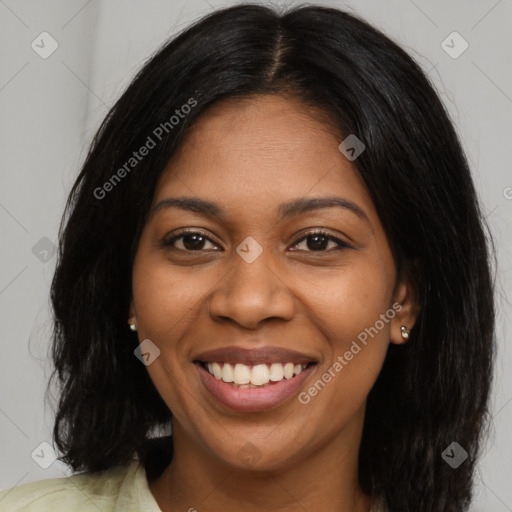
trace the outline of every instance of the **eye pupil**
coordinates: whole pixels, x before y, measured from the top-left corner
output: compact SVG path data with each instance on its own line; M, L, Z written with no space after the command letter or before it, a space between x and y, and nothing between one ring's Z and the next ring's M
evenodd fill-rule
M205 241L204 239L205 237L201 235L197 234L186 234L188 235L183 235L182 239L183 245L187 250L194 250L201 249ZM191 244L190 240L192 240Z
M322 235L309 235L307 238L307 248L313 250L313 251L326 249L325 248L327 242L328 244L328 239L326 236ZM313 243L310 243L311 240L314 240Z

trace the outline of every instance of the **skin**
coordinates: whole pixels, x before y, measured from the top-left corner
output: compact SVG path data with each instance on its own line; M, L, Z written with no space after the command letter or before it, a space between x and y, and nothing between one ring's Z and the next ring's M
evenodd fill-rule
M369 512L372 499L360 490L357 475L357 461L367 397L383 364L389 343L404 344L399 326L413 327L417 314L414 290L407 278L398 280L390 247L370 197L351 162L337 149L342 139L327 123L297 100L277 94L217 102L192 125L159 181L152 205L168 197L191 196L213 201L226 210L226 219L214 219L176 208L161 209L149 218L141 236L133 268L133 296L128 321L136 323L140 342L149 337L162 353L146 368L161 396L173 413L174 458L161 476L148 485L163 512L197 510L203 512L238 510L243 502L243 510ZM276 409L255 413L238 413L221 406L203 385L191 360L201 351L232 345L254 348L267 344L302 351L320 362L299 391L306 391L347 351L360 332L373 325L396 301L402 308L307 405L299 402L296 395ZM346 208L323 208L281 220L276 207L290 199L334 196L356 203L368 218L364 220ZM209 239L194 245L182 237L166 248L158 243L184 227L203 232ZM249 265L235 250L248 235L254 238L264 251ZM307 232L322 229L352 246L348 249L326 239L324 247L315 251L314 239L300 241ZM249 468L237 454L250 441L261 458Z

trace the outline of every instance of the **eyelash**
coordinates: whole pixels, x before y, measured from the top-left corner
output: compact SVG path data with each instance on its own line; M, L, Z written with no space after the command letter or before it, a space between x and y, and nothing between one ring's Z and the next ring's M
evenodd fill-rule
M208 241L215 244L205 233L196 230L194 231L182 231L179 233L174 235L170 238L166 238L162 239L161 244L163 247L169 250L177 250L192 253L201 253L203 250L192 251L184 249L178 249L172 246L173 243L179 239L187 235L200 235ZM306 240L309 236L322 236L326 238L330 241L333 241L338 244L337 250L349 248L353 248L349 244L327 232L322 230L317 230L308 232L302 235L303 236L292 245L295 246ZM332 250L314 251L306 251L304 252L319 253L330 253Z

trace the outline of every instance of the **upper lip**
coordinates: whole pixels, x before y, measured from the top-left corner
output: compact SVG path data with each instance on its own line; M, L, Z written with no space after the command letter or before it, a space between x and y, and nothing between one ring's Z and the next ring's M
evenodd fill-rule
M303 353L281 347L269 346L265 346L249 349L241 347L229 346L210 350L199 353L194 359L195 361L206 362L240 363L250 365L270 363L291 362L295 364L306 364L317 361L315 359Z

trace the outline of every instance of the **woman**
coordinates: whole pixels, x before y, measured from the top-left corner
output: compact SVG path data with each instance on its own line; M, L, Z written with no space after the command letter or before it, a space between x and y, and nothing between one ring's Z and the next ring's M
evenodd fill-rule
M212 13L174 38L146 63L103 122L70 195L61 231L59 258L51 290L55 319L53 356L61 392L53 436L62 460L81 475L26 484L0 494L3 510L201 511L244 510L367 512L390 511L446 512L467 510L472 496L473 475L486 422L494 356L494 311L488 237L465 155L444 107L419 66L390 39L358 17L332 8L302 6L280 13L262 6L241 5ZM161 436L170 425L173 436Z

